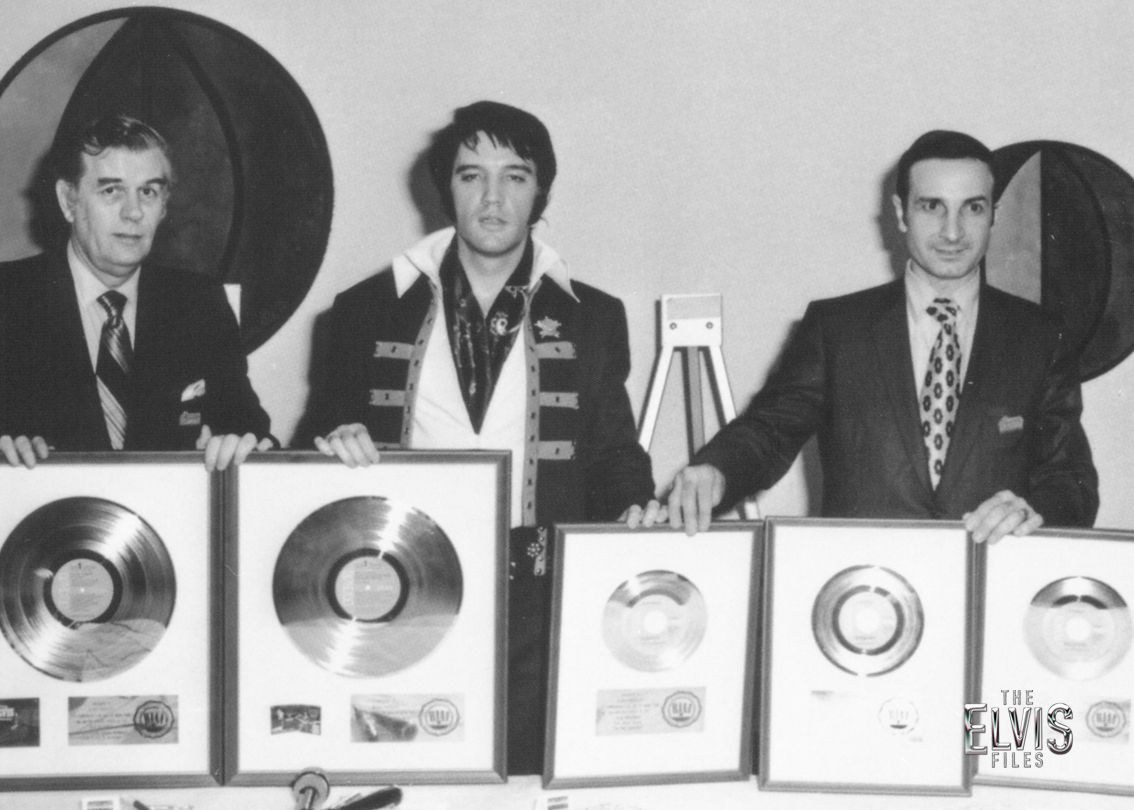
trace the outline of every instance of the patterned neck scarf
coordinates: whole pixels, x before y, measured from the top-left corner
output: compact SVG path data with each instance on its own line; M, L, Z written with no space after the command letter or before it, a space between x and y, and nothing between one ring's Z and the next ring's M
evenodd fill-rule
M446 253L439 270L440 283L451 351L462 394L474 432L479 434L488 405L505 360L526 317L533 260L533 246L530 238L518 264L493 303L486 317L482 313L465 271L458 257L454 242Z

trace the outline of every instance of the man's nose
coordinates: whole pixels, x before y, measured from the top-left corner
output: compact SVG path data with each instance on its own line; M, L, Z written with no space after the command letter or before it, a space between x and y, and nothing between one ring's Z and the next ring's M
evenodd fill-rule
M136 196L127 194L125 195L121 210L121 215L124 220L136 221L142 217L142 206Z
M501 186L501 182L499 178L489 176L486 180L483 193L483 199L487 202L494 202L500 200Z
M958 241L964 234L964 229L961 219L960 212L948 212L944 218L942 225L942 235L951 241Z

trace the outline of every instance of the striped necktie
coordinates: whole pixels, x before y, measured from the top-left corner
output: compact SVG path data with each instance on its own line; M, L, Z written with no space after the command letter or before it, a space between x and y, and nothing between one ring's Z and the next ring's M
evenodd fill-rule
M129 332L122 315L127 299L119 292L111 290L96 299L108 315L102 329L96 369L96 374L102 407L112 448L118 450L124 447L129 401L129 378L132 362L132 350Z

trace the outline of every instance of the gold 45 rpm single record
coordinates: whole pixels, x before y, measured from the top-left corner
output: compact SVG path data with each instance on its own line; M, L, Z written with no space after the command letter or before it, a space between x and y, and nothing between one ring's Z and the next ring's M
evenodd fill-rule
M637 575L620 584L606 602L602 619L604 640L615 657L626 666L642 671L660 671L670 669L684 661L697 649L703 638L707 622L705 602L701 593L691 581L674 571L652 570Z
M462 600L462 575L458 555L444 531L424 512L380 497L352 497L327 504L305 517L284 542L276 563L273 581L273 597L279 621L300 651L316 664L332 672L353 677L379 676L399 671L423 659L439 645L455 621Z
M110 678L134 666L155 648L168 626L175 602L176 586L173 564L160 537L140 516L118 504L94 497L73 497L52 502L33 511L16 526L0 549L0 629L11 647L33 667L53 677L69 681L91 681Z
M1104 582L1089 577L1075 576L1052 581L1035 594L1025 614L1025 635L1029 648L1041 664L1056 675L1075 680L1085 680L1098 677L1110 671L1124 658L1130 648L1133 629L1129 608L1116 590Z
M872 676L892 671L909 659L919 645L924 625L922 605L916 591L904 578L888 568L864 565L847 568L833 576L821 589L814 603L812 614L813 633L821 651L836 666L855 675Z

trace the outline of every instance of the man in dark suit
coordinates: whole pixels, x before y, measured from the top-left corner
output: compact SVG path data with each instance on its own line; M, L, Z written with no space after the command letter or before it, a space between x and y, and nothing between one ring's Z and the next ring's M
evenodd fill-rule
M243 460L253 449L270 447L269 421L250 384L236 321L220 286L198 276L145 263L157 228L165 216L172 178L167 142L154 129L135 119L115 114L58 139L51 157L58 203L71 229L67 244L47 253L0 266L0 453L9 464L32 467L53 448L60 451L201 449L208 469L220 469Z
M1075 359L1063 350L1060 323L1039 307L990 287L982 281L981 267L994 218L994 179L989 149L965 134L937 131L919 137L899 161L894 208L910 254L903 280L853 294L810 304L779 365L745 412L714 437L676 477L666 505L671 524L691 532L707 528L713 510L778 481L809 437L818 432L824 482L822 515L835 517L962 519L977 543L1027 533L1042 525L1091 526L1098 507L1097 476L1080 419L1081 395ZM660 514L650 505L647 523Z

